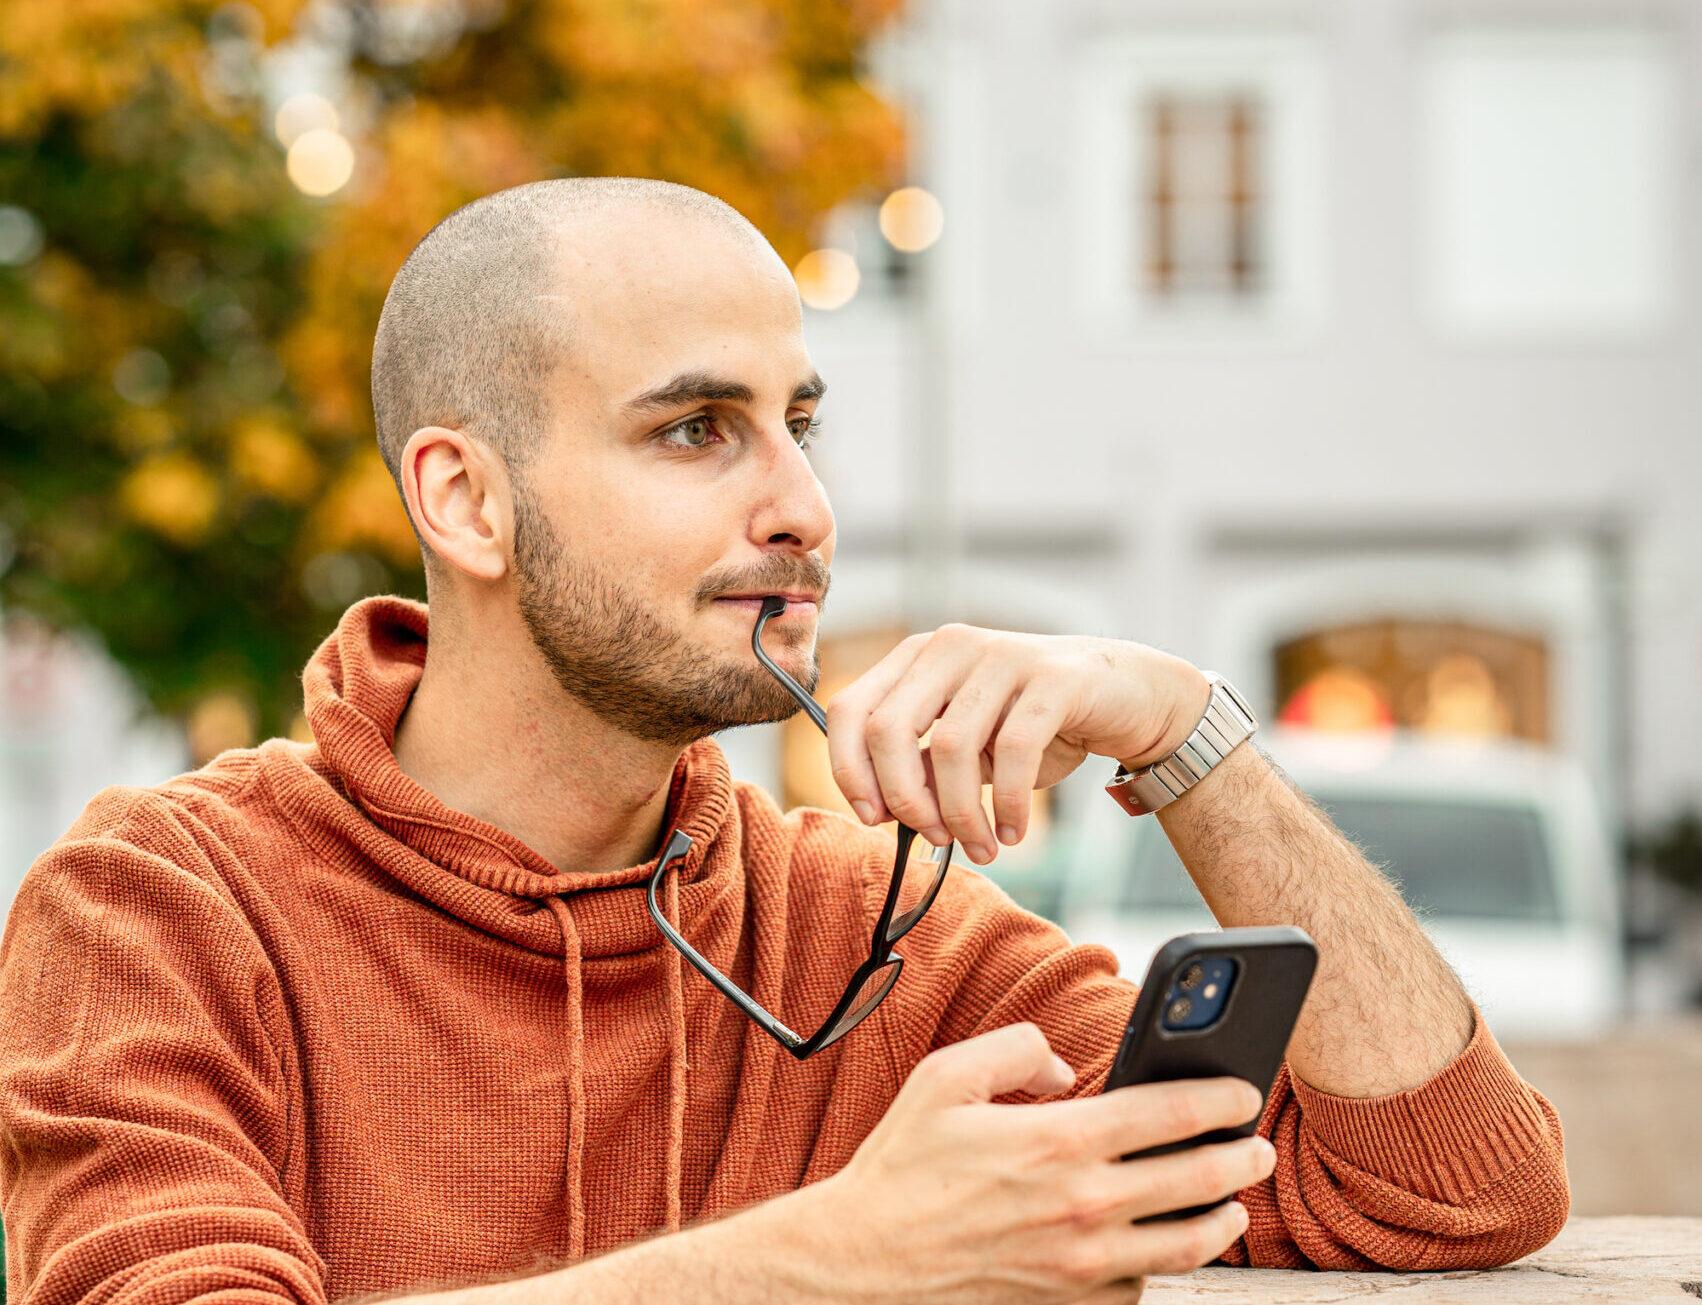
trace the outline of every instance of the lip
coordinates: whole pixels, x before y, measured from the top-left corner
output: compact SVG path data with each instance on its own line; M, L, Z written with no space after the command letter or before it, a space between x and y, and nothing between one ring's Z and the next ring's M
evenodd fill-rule
M817 612L818 605L815 599L807 595L774 595L786 598L786 606L774 619L783 619L787 617ZM753 612L759 611L766 594L753 596L723 596L713 600L718 604L736 607Z

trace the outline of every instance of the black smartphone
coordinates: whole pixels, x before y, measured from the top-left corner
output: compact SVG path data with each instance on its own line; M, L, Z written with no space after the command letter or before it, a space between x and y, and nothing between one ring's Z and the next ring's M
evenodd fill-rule
M1207 931L1177 936L1160 948L1150 964L1104 1090L1136 1084L1231 1075L1252 1082L1266 1097L1283 1057L1316 968L1317 947L1309 935L1295 926L1270 926ZM1241 1126L1216 1130L1124 1155L1125 1160L1251 1135L1257 1128L1257 1115ZM1215 1207L1207 1205L1167 1212L1155 1218L1182 1219Z

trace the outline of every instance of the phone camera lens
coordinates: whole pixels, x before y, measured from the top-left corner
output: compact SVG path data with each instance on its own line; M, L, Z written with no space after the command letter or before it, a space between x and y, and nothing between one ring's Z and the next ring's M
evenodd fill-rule
M1179 1022L1185 1020L1192 1011L1192 1002L1184 996L1173 1001L1169 1008L1169 1017L1172 1022Z
M1185 991L1190 991L1198 986L1204 978L1204 969L1200 964L1194 963L1189 966L1183 974L1179 982L1179 987Z

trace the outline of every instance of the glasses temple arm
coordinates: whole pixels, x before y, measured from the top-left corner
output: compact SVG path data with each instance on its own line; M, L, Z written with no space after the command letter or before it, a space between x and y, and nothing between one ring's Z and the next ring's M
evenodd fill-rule
M827 722L824 710L805 689L801 686L782 668L771 659L761 645L761 635L767 620L785 609L786 599L772 594L763 599L761 611L753 628L752 645L756 657L771 674L775 676L808 714L823 733L827 734Z

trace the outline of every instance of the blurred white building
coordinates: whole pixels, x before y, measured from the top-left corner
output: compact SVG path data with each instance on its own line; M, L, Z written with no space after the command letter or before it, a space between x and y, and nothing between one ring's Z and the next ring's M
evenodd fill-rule
M906 265L855 212L822 237L858 254L863 287L843 309L806 314L812 353L831 389L817 458L836 507L840 536L823 635L889 622L898 596L918 628L945 621L1125 637L1160 645L1232 677L1268 718L1400 724L1531 738L1582 757L1612 819L1658 817L1702 795L1702 333L1696 250L1702 8L1689 0L1459 0L942 0L919 5L880 66L919 124L915 177L944 203L944 237ZM759 730L723 736L750 774L780 780Z
M944 236L925 254L899 255L881 240L871 211L846 211L822 236L858 258L862 288L843 308L806 314L811 349L831 388L817 460L836 507L840 539L824 621L824 698L911 629L953 620L1043 632L1104 634L1155 643L1232 677L1267 718L1400 724L1518 736L1573 752L1588 766L1609 817L1655 818L1702 797L1702 343L1697 246L1702 5L1685 0L919 0L877 62L882 84L914 110L917 180L944 202ZM179 742L146 730L115 743L123 692L86 658L50 708L22 690L0 718L0 910L23 868L106 782L154 782L188 763ZM794 800L838 805L815 733L796 722L720 735L737 771ZM1093 801L1111 763L1089 762L1058 802ZM1045 855L1040 840L1000 854L1006 867Z

